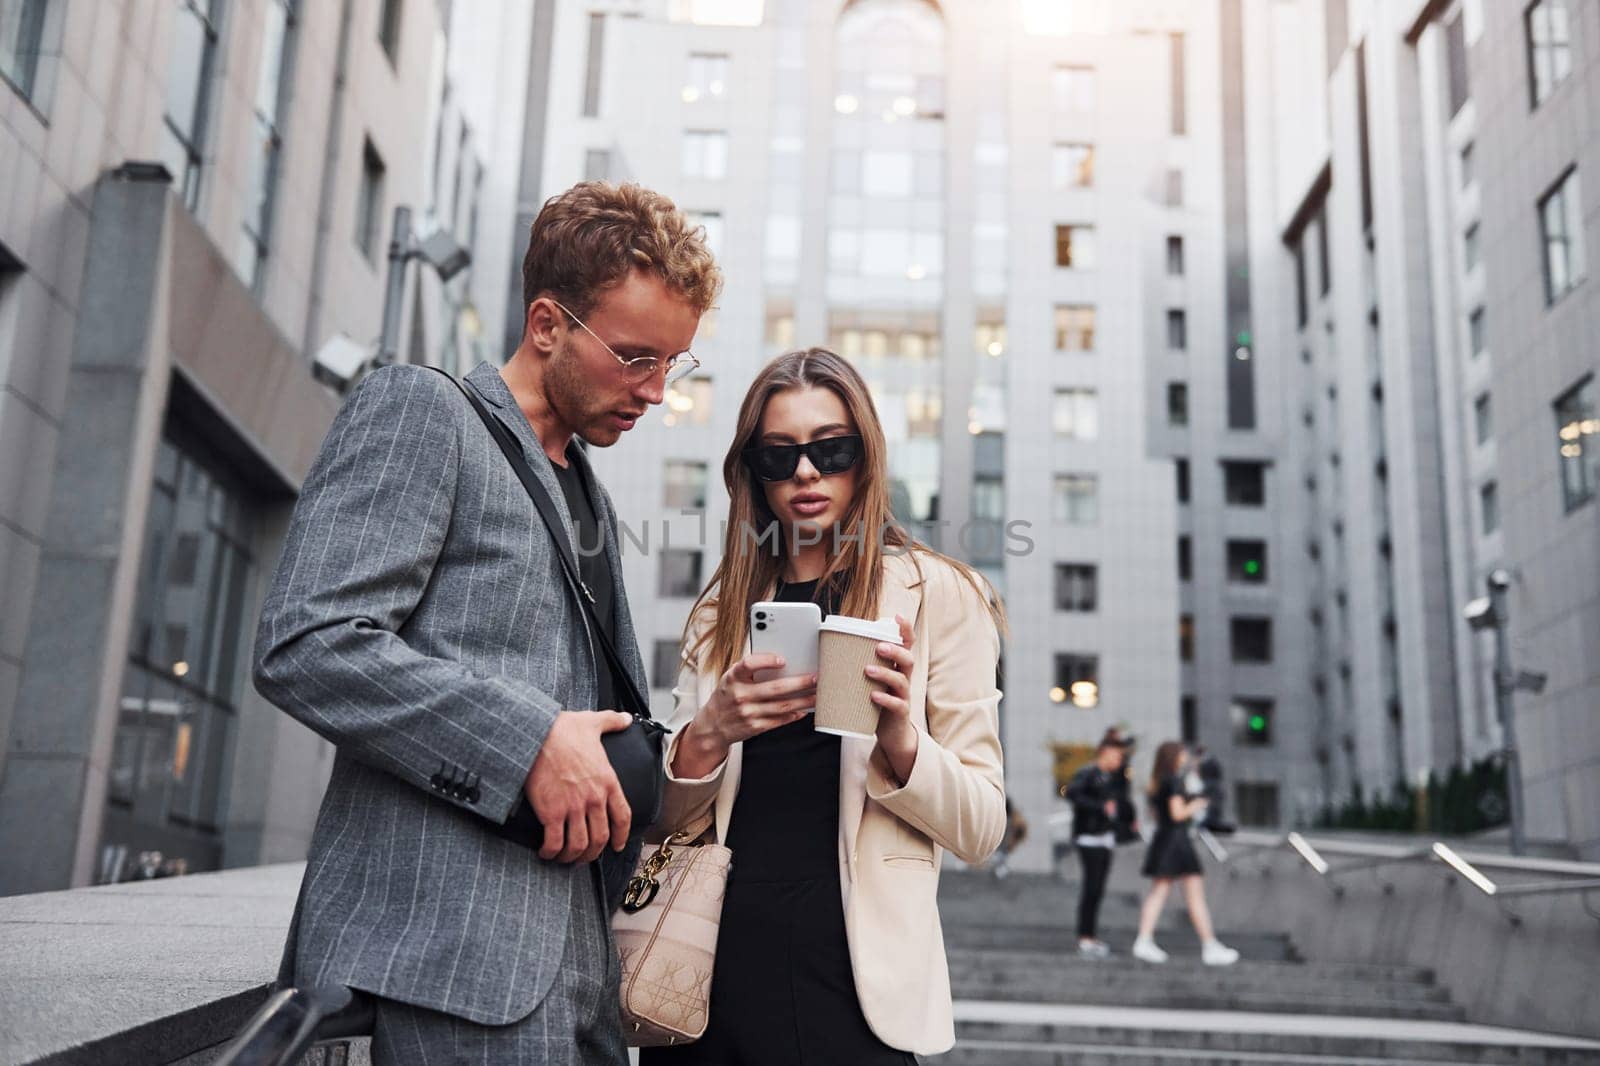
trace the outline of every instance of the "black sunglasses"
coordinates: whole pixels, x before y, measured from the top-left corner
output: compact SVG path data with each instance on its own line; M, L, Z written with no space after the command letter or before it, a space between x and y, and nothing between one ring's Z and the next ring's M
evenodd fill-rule
M763 445L747 447L742 454L745 463L758 479L767 482L777 482L791 479L797 470L800 457L804 455L821 475L841 474L856 465L862 454L862 438L858 435L844 435L821 439L802 444Z

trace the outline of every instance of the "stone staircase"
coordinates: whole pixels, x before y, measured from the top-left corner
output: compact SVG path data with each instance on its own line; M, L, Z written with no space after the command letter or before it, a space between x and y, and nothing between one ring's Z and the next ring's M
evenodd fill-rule
M1320 1066L1408 1063L1539 1064L1600 1063L1600 1043L1470 1024L1431 970L1417 967L1303 959L1284 933L1220 930L1220 939L1241 951L1241 962L1224 970L1201 965L1197 939L1179 902L1170 902L1156 937L1173 959L1157 967L1130 958L1139 898L1130 891L1110 891L1102 909L1102 936L1116 952L1110 960L1079 959L1073 930L1077 885L1042 875L1016 874L999 882L982 873L946 871L941 880L941 906L957 1011L957 1048L927 1062L941 1066L1144 1066L1148 1064L1316 1064Z

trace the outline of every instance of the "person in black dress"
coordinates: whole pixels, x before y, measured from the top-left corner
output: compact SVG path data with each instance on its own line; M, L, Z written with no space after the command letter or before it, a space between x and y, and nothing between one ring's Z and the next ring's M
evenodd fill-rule
M1238 960L1238 952L1216 940L1205 895L1201 864L1190 835L1195 814L1205 809L1206 799L1187 795L1184 778L1190 755L1182 743L1169 740L1158 747L1148 795L1158 824L1147 849L1141 873L1154 882L1141 908L1139 931L1131 954L1148 963L1164 963L1169 956L1153 942L1155 927L1174 882L1180 884L1193 923L1202 945L1202 960L1209 965L1230 965Z
M831 352L813 349L781 356L766 367L749 389L724 471L730 498L729 532L722 563L690 615L673 717L665 811L656 831L698 831L707 821L733 855L717 942L706 1032L692 1044L641 1051L641 1066L908 1066L953 1044L952 1009L936 909L937 876L943 850L978 864L996 848L1006 827L997 722L998 607L981 597L981 577L885 526L889 516L886 448L866 384L850 364ZM883 643L865 674L888 689L871 697L881 710L876 736L846 739L814 729L815 676L763 681L777 656L749 653L746 621L752 604L769 599L815 602L826 613L862 618L896 616L903 646ZM773 526L777 552L759 548L761 532ZM834 534L864 527L881 533L858 540Z

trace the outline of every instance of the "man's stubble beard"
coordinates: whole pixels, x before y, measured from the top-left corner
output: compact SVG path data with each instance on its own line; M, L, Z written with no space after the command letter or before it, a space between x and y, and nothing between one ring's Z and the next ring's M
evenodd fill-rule
M545 374L546 401L572 432L590 446L608 447L620 439L620 434L609 426L599 425L609 412L592 410L591 405L595 399L590 379L583 371L579 354L575 351L572 338L568 337L552 355Z

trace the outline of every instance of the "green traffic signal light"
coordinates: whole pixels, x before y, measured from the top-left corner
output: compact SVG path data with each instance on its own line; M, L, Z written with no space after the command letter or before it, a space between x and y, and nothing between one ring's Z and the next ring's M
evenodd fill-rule
M1254 576L1260 573L1261 569L1261 564L1255 559L1245 561L1244 568L1244 572L1250 576Z
M1264 732L1266 728L1266 718L1262 715L1258 714L1252 716L1249 720L1249 726L1252 732L1259 733Z

